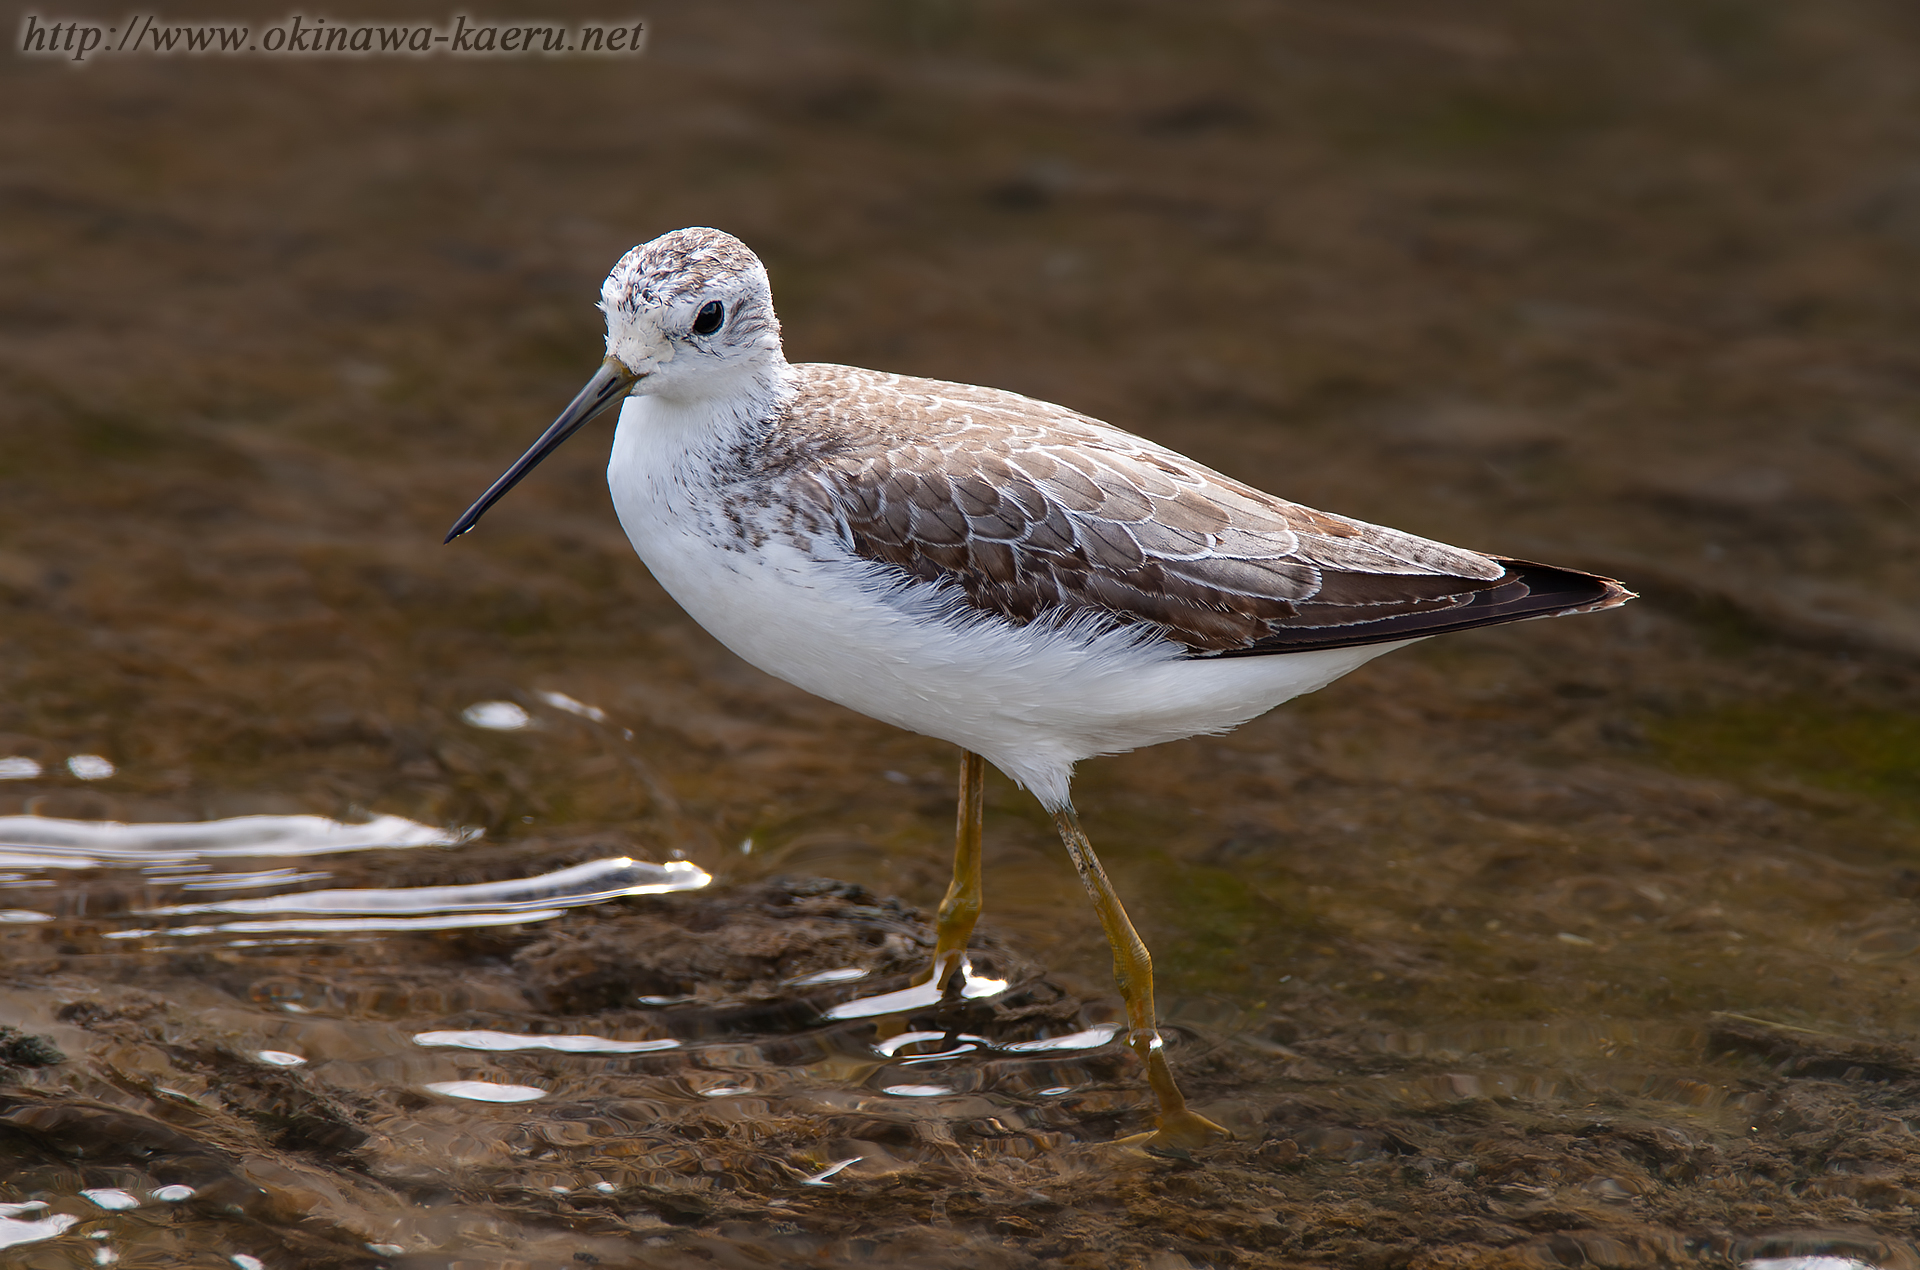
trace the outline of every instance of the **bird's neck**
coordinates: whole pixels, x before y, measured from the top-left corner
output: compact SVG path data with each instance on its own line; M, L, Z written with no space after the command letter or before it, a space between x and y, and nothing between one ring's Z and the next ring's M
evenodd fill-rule
M677 452L708 462L717 454L751 446L763 436L771 420L781 416L797 391L797 375L783 358L703 378L699 383L675 391L652 393L635 398L640 410L637 420L665 450L661 454Z
M777 410L793 393L793 370L783 357L777 355L705 374L697 382L665 387L652 395L669 410L677 413L706 414L722 419L730 417L746 422L762 419Z

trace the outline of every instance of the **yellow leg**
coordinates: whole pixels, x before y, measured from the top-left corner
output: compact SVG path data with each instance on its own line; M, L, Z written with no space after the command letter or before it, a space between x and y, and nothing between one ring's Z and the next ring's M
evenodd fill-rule
M1129 1030L1128 1042L1146 1065L1148 1080L1160 1107L1155 1133L1144 1135L1145 1145L1187 1150L1228 1131L1188 1108L1167 1064L1157 1030L1150 954L1136 932L1070 806L1054 811L1055 824L1093 903L1112 950L1116 980L1127 1009Z
M938 912L936 948L928 974L915 982L947 984L955 972L964 968L965 952L982 906L982 851L985 762L978 754L963 750L960 773L953 877Z

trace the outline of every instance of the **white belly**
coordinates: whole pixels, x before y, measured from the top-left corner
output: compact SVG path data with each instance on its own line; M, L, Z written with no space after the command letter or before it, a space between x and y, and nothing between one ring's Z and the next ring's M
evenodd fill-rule
M1231 728L1411 641L1354 648L1216 660L1185 660L1176 644L1127 632L1034 624L1020 628L994 618L957 616L950 598L932 584L896 582L893 572L818 542L810 555L775 536L750 553L707 532L691 501L700 495L687 481L672 480L673 457L639 401L626 405L609 468L609 483L623 527L651 572L695 620L744 660L799 687L883 721L973 749L1055 808L1065 804L1072 765L1083 758Z

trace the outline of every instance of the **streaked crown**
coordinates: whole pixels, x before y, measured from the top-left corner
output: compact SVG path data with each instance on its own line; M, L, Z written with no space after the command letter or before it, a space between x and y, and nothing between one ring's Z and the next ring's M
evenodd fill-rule
M600 305L608 324L607 351L644 378L635 391L669 396L698 390L707 379L783 365L779 324L774 312L766 271L757 256L738 238L708 227L678 229L632 249L619 261L603 284Z

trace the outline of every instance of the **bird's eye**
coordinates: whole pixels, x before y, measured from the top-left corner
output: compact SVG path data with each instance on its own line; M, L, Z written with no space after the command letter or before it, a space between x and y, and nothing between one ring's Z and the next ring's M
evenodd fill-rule
M716 300L707 302L698 311L691 328L694 334L703 336L712 334L719 329L725 320L726 312L722 302Z

